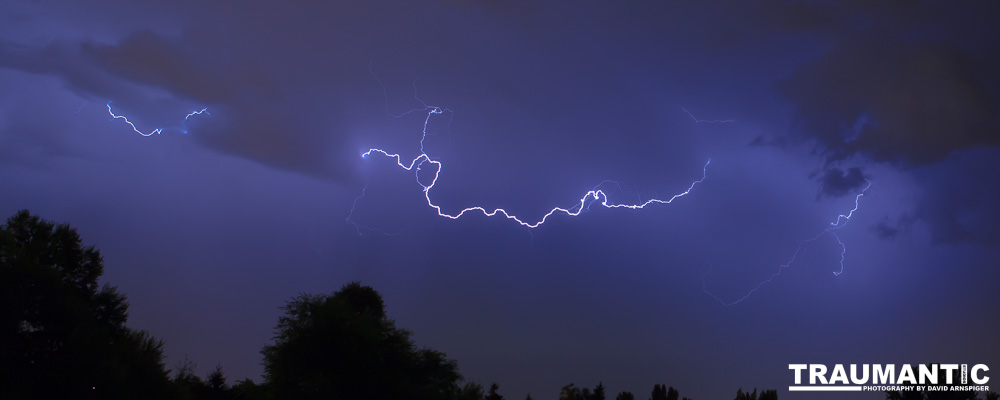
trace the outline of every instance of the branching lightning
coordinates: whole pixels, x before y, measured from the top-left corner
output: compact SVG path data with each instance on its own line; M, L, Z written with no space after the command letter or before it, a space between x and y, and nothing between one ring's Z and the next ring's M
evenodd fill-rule
M420 154L405 163L401 155L378 148L371 148L360 155L364 158L376 154L395 160L398 167L412 173L423 190L426 203L441 217L456 220L469 213L479 213L488 217L493 217L499 214L520 225L532 229L541 226L554 214L563 214L569 216L577 216L584 212L590 211L591 205L598 204L606 208L642 209L653 204L671 204L674 200L686 196L699 184L707 179L707 169L711 163L710 159L703 165L701 178L693 181L684 191L667 198L638 199L631 203L621 203L611 202L606 191L600 188L612 183L620 192L621 188L615 181L604 181L587 192L573 205L566 207L553 207L538 220L527 220L512 214L503 208L487 209L481 206L468 207L453 213L445 212L442 207L432 201L431 192L437 183L443 168L443 163L427 154L424 143L428 135L427 129L431 118L445 114L454 114L451 110L429 105L416 96L416 86L414 81L414 97L423 107L409 110L401 114L393 114L389 112L388 97L386 97L386 113L390 116L396 118L418 112L425 112L422 134L419 144ZM846 245L837 234L837 230L846 226L859 208L861 199L871 187L871 181L867 181L867 186L855 196L854 208L839 216L815 236L801 241L788 261L778 266L778 270L736 300L726 301L708 290L704 275L702 275L703 291L725 306L731 306L743 302L794 264L803 250L811 243L817 241L825 235L830 235L841 247L839 264L840 269L832 272L835 276L843 275L847 249ZM360 236L366 231L389 234L380 230L363 226L354 221L353 217L358 201L365 196L364 188L361 195L355 199L346 221L355 227ZM681 108L695 123L733 123L737 120L729 119L706 120L698 118L686 109ZM424 168L434 168L434 173L428 184L421 180L420 171ZM370 63L369 70L385 94L386 88L375 74Z
M434 209L439 216L451 219L457 219L470 212L479 212L488 217L492 217L501 214L508 219L528 228L535 228L543 224L553 215L557 213L575 217L595 203L607 208L641 209L653 204L670 204L675 200L689 194L695 186L707 179L707 169L711 160L704 165L701 178L692 182L687 189L666 199L653 198L639 203L612 203L605 191L595 188L585 193L576 204L570 207L554 207L544 214L542 218L533 222L521 218L502 208L497 208L491 211L479 206L465 208L453 214L444 212L441 206L434 203L431 197L431 191L437 183L443 167L442 162L433 159L424 151L424 141L427 135L427 125L433 116L443 114L445 109L428 105L425 110L427 114L424 123L420 145L420 154L406 165L399 154L393 154L379 148L372 148L360 155L365 158L372 154L380 154L386 157L395 159L399 167L407 171L413 171L417 177L417 183L422 187L428 206ZM427 165L436 169L429 185L420 181L418 172Z
M845 214L838 215L835 221L830 223L824 230L815 236L801 241L789 260L778 267L777 271L761 282L741 297L735 300L727 302L715 294L707 290L703 274L702 279L703 291L725 306L731 306L742 302L746 300L763 286L769 283L779 276L785 269L790 267L796 260L801 251L809 244L819 239L825 235L831 235L841 247L839 266L840 264L840 270L831 272L836 276L840 276L844 271L844 264L847 250L846 246L836 233L837 230L847 225L860 205L860 200L871 187L871 181L867 181L867 185L860 193L856 195L854 206L850 211Z
M125 115L116 115L112 109L111 103L107 103L108 112L113 119L121 119L132 128L134 132L146 137L154 135L161 134L166 129L171 129L169 128L157 128L147 133L140 131ZM202 109L188 113L184 118L179 129L184 133L188 133L186 125L187 120L196 115L207 114L212 115L207 111L207 107Z
M363 236L367 232L373 232L388 236L394 236L399 234L397 233L389 233L380 229L363 226L356 222L353 218L357 205L358 201L362 199L366 196L367 186L362 188L362 193L354 199L350 212L346 218L346 222L354 226L359 236Z

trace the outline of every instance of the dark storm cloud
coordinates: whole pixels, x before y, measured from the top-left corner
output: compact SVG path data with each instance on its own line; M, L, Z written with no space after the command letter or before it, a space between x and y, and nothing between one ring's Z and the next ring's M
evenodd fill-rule
M828 161L836 161L858 154L877 160L907 165L925 165L940 161L956 150L984 145L1000 145L1000 105L994 72L1000 65L997 61L968 52L957 46L929 40L908 41L903 38L881 38L860 34L837 45L835 49L818 60L801 67L792 78L780 83L779 92L794 103L797 109L795 132L816 139Z
M715 35L733 39L721 41L729 46L765 45L790 32L820 37L817 56L797 67L793 75L776 83L775 88L779 96L794 106L793 139L816 141L819 150L830 163L857 155L906 167L926 165L941 161L953 151L975 147L1000 145L1000 80L994 71L1000 70L1000 42L995 35L987 35L1000 13L1000 2L981 2L944 5L938 2L889 1L885 2L850 1L829 3L773 0L745 9L725 7L720 16L732 22ZM772 144L776 140L761 137L753 144ZM742 12L742 18L729 15Z
M821 185L820 196L839 197L850 194L858 194L867 184L868 180L861 171L860 168L854 167L844 170L833 167L825 170L823 174L819 179Z
M928 2L846 2L828 10L829 19L804 18L799 26L787 25L788 29L811 30L827 38L831 47L819 57L799 67L793 76L776 84L777 92L795 106L795 122L792 129L798 138L815 139L829 162L858 155L906 166L925 165L941 161L953 151L978 146L1000 144L1000 81L994 71L1000 69L1000 43L990 35L984 35L1000 12L1000 5L994 2L969 3L947 7ZM797 4L771 8L777 18L797 20L802 8L820 8ZM762 28L759 36L775 28Z
M730 17L733 23L716 35L735 38L726 42L729 46L764 45L789 32L812 35L820 39L817 56L797 67L793 75L776 83L775 88L779 96L794 105L791 139L815 142L818 150L830 163L858 155L875 161L892 163L906 168L940 162L953 151L975 147L1000 145L1000 80L994 71L1000 70L1000 43L995 35L987 35L1000 13L1000 3L984 2L942 5L936 2L873 2L857 1L818 3L774 0L760 3L742 11L743 18ZM784 140L760 137L751 144L783 144ZM723 14L736 12L734 7L725 7Z
M768 15L735 25L728 32L741 38L735 45L773 40L781 32L807 33L823 39L815 57L797 67L792 75L774 84L777 94L794 107L790 136L786 138L757 137L751 145L780 145L797 142L813 143L829 166L847 158L887 163L923 176L917 181L923 193L914 210L902 213L897 222L881 221L872 228L881 238L893 237L915 221L924 221L931 231L935 243L995 243L1000 216L983 211L991 208L982 199L994 199L988 176L978 172L992 167L988 160L980 160L976 171L956 169L956 153L966 157L984 157L971 149L1000 147L1000 75L1000 40L990 33L1000 12L1000 2L948 4L933 2L844 2L821 4L773 1L749 11L751 15ZM860 172L840 175L834 167L823 174L821 194L840 196L863 181ZM940 178L937 169L946 169L951 176Z
M8 68L60 77L74 93L95 101L152 108L156 100L142 94L146 88L168 92L174 99L210 109L214 117L201 122L203 129L191 137L214 150L251 159L273 167L340 180L351 180L351 165L338 150L344 150L344 133L338 124L336 111L323 110L319 119L302 117L311 106L295 99L288 91L278 90L280 74L265 74L259 64L245 54L208 53L218 50L210 40L188 40L190 35L174 40L149 31L140 31L127 36L118 44L110 45L87 42L76 44L57 43L34 49L7 43L0 46L1 65Z
M726 22L718 28L705 31L708 43L728 48L752 45L769 41L777 35L787 34L789 32L815 32L837 28L843 16L842 10L834 7L793 1L774 0L756 2L714 2L715 7L707 7L701 10L708 13L714 19Z
M940 164L930 167L922 168L914 172L918 179L923 183L924 193L918 200L913 217L924 221L930 228L931 239L935 242L951 244L974 243L993 248L1000 245L1000 196L1000 187L994 183L1000 172L1000 150L994 149L977 149L957 152ZM901 224L911 223L910 217L901 218Z
M132 81L168 90L177 97L189 99L209 106L222 121L207 120L208 131L193 137L204 145L221 152L249 158L273 167L342 180L350 180L350 164L339 150L343 150L345 134L340 126L337 111L327 110L313 115L311 105L295 98L290 91L278 89L284 84L294 87L299 85L287 80L284 73L265 73L260 63L247 53L228 53L210 39L196 38L186 35L181 40L170 40L151 32L139 32L125 38L120 44L112 46L85 45L84 49L106 70ZM308 118L318 114L321 118ZM217 54L207 54L218 49Z
M98 103L111 102L124 113L141 121L176 121L177 112L189 112L191 107L208 107L212 115L192 122L191 139L219 152L253 160L268 166L343 182L355 180L362 135L381 135L376 126L388 119L380 105L390 103L403 110L413 108L411 96L398 93L408 91L410 81L430 69L441 75L480 70L469 65L493 64L493 53L481 51L484 43L497 43L496 32L471 20L523 20L536 13L535 5L486 2L482 11L453 3L417 4L382 1L357 3L299 2L295 8L272 2L255 1L238 4L178 2L141 17L117 15L127 12L113 7L92 17L113 25L122 19L133 21L152 17L165 22L115 36L62 36L56 42L8 41L0 44L0 67L57 77L73 92ZM374 60L393 100L387 101L366 68ZM495 73L453 78L474 87ZM139 124L149 131L157 125Z
M237 67L223 60L219 60L219 56L211 57L188 50L197 47L174 40L170 40L150 31L141 31L129 35L116 45L98 45L87 43L81 45L82 53L95 61L104 70L132 81L167 89L177 96L209 104L231 104L243 97L274 97L278 95L275 81L259 70L258 65L251 63L243 63Z
M891 239L896 237L900 233L901 229L898 223L896 224L891 223L888 216L885 216L884 218L874 225L869 228L871 232L872 232L881 239Z
M139 97L134 94L133 86L116 78L111 74L101 69L93 59L84 54L80 46L63 43L52 43L40 48L19 45L9 42L0 42L0 67L18 70L30 73L56 76L62 79L70 90L84 98L103 100L114 98L126 101L134 101Z
M856 83L862 95L835 86L828 74L850 65L863 75L865 61L879 66L878 78L900 55L920 60L929 42L952 51L954 29L906 36L907 26L947 22L954 16L892 1L573 2L477 0L327 2L318 0L274 1L153 2L113 0L96 2L42 2L22 33L1 22L0 85L0 181L7 183L0 204L9 211L24 208L83 227L84 240L106 252L107 278L131 295L135 326L166 340L169 366L188 354L206 368L221 362L233 378L260 378L260 347L270 342L278 306L297 292L326 293L356 279L379 288L400 326L418 332L418 344L445 351L471 380L500 383L510 398L555 391L567 382L607 382L609 389L641 391L664 378L691 397L722 398L741 385L780 387L788 378L782 365L797 357L890 360L909 349L951 350L997 359L988 337L996 322L977 330L947 329L999 305L993 290L986 301L970 301L969 293L985 294L998 274L994 253L963 245L926 249L926 240L905 240L911 222L915 236L928 229L937 243L985 243L996 234L998 153L952 155L935 164L910 166L904 173L864 162L872 150L844 148L850 159L836 163L832 145L882 139L895 117L907 114L863 96L889 95ZM426 151L447 165L431 199L449 213L474 205L507 207L525 218L539 217L550 205L570 206L579 194L606 179L621 180L625 191L610 193L612 202L670 196L685 189L711 157L706 180L677 202L640 211L594 209L578 217L555 216L541 229L529 231L504 218L470 215L454 221L436 216L415 180L388 159L361 161L357 154L369 145L412 156L418 152L422 114L396 119L386 116L419 107L414 91L428 104L450 107L455 114L432 118ZM213 115L190 120L191 134L140 138L101 108L109 99L145 131L194 107L208 106ZM839 240L826 234L796 253L801 241L819 233L854 204L859 175L870 174L874 185ZM834 125L828 146L814 130L759 141L771 147L743 147L757 133L782 131L793 120L790 110L819 127ZM901 41L914 47L866 60L840 60L862 49ZM780 102L771 84L782 79L812 87ZM783 271L742 304L723 308L711 296L734 300L777 271ZM399 235L358 235L344 219L355 205L357 223ZM935 308L963 311L936 316L937 332L918 317ZM702 119L738 119L734 124L697 123L678 108L688 107ZM804 142L829 155L830 164L800 153ZM367 185L329 184L351 178L355 163ZM975 43L957 50L977 59L989 53ZM971 30L982 29L981 16L965 12ZM92 101L76 115L80 101L59 84ZM758 323L749 337L733 327ZM927 79L928 73L912 73L897 80ZM50 170L25 173L28 162ZM801 254L790 269L777 266ZM721 379L718 365L734 366ZM890 91L905 86L873 82ZM369 75L370 62L384 87Z

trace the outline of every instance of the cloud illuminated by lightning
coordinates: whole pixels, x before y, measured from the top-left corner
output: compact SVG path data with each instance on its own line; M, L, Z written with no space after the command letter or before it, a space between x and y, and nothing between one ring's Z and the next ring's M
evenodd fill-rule
M425 165L429 165L436 170L429 184L423 184L417 175L417 182L422 188L428 205L436 211L439 216L451 219L457 219L470 212L481 212L484 216L492 217L499 214L523 226L530 228L535 228L545 223L550 216L557 213L575 217L595 203L607 208L641 209L653 204L670 204L675 200L690 193L694 187L705 180L707 176L707 169L711 160L704 165L701 178L692 182L688 188L682 192L665 199L655 198L633 204L627 203L610 203L606 192L595 188L585 193L575 205L568 207L555 207L550 210L540 219L533 222L524 220L502 208L497 208L491 211L479 206L465 208L453 214L443 212L442 207L434 203L431 198L431 191L436 184L443 167L442 162L432 159L424 150L424 139L426 139L428 123L433 116L443 114L446 110L439 107L428 106L423 110L427 113L424 123L420 145L421 153L406 165L399 154L392 154L382 149L372 148L360 155L364 158L372 154L380 154L387 157L396 159L398 166L407 171L413 171L416 176Z
M526 221L500 208L489 211L483 207L477 206L465 208L453 214L444 213L441 206L435 204L429 194L436 184L443 166L441 162L430 157L424 149L424 142L427 136L427 125L433 116L447 113L452 114L451 110L427 105L416 94L416 86L414 81L414 99L425 107L412 109L400 114L390 114L388 107L388 97L386 97L386 113L395 118L421 111L426 112L420 144L420 154L406 165L400 155L376 148L372 148L361 154L363 159L374 153L395 159L398 166L404 170L414 172L417 182L423 189L426 202L439 216L451 219L457 219L469 212L479 212L489 217L499 214L528 228L535 228L545 223L551 215L559 213L571 216L577 216L583 212L589 211L591 206L596 203L608 208L642 209L651 204L669 204L678 198L685 196L707 178L707 170L711 160L704 165L701 178L692 182L686 190L669 198L659 199L640 200L634 203L610 203L606 191L598 189L606 184L615 184L620 191L620 185L613 181L605 181L584 194L573 206L552 208L539 220L532 222ZM871 186L871 181L867 181L867 186L856 196L854 207L845 214L841 214L822 231L814 237L801 241L789 261L780 265L777 271L738 299L727 302L708 290L702 275L703 291L725 306L730 306L743 302L765 285L779 276L783 270L791 266L797 259L800 252L809 244L826 235L832 236L841 247L840 260L840 269L832 272L836 276L841 275L844 271L847 248L835 231L847 225L859 207L861 199ZM367 231L386 233L377 229L362 226L352 219L358 201L366 195L364 189L361 195L355 198L351 211L347 218L347 222L354 225L360 235ZM436 170L429 184L422 183L418 174L422 167L429 165ZM681 108L695 123L735 123L733 119L707 120L698 118L686 109ZM386 94L385 87L375 74L370 63L369 70Z
M143 136L150 136L161 133L165 130L170 128L157 128L147 133L140 131L125 115L117 115L112 111L111 103L107 103L108 113L115 119L121 119L133 129L133 131ZM203 109L191 112L187 114L182 122L180 129L183 133L187 133L186 121L190 118L197 115L206 114L212 115L207 111L207 107Z
M836 233L837 230L847 225L854 214L859 209L861 199L871 186L871 181L867 181L867 185L860 193L856 195L854 206L850 211L845 214L838 215L836 220L832 222L821 232L815 236L801 241L789 260L778 267L777 271L761 282L741 297L732 301L726 301L715 294L707 290L704 275L702 277L703 291L725 306L731 306L742 302L746 300L765 285L769 283L779 276L783 270L790 267L796 260L800 252L809 244L819 239L825 235L831 235L841 247L840 259L839 263L840 267L839 271L833 271L834 276L840 276L844 271L844 263L847 250L846 246Z

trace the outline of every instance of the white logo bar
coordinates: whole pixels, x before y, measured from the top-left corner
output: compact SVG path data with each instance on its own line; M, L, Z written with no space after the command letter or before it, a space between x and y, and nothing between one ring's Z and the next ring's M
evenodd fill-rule
M829 386L817 385L815 386L789 386L789 391L861 391L863 387L859 386Z

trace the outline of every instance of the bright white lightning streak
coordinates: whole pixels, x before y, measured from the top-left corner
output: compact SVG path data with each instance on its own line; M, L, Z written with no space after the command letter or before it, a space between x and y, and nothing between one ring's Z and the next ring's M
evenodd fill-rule
M589 208L589 204L596 202L607 208L641 209L652 204L670 204L675 200L688 194L700 183L707 179L707 169L711 159L703 166L703 174L701 178L692 182L686 190L667 199L651 199L636 204L618 203L610 203L606 193L596 188L585 193L576 205L567 208L555 207L550 210L539 220L535 222L528 222L510 213L502 208L497 208L491 211L479 206L465 208L455 214L449 214L442 211L442 207L436 204L431 200L430 193L439 178L443 165L440 161L431 159L424 151L423 142L427 135L427 126L431 116L443 113L443 109L438 107L427 107L427 116L424 121L423 134L420 143L421 154L407 164L403 164L400 154L391 154L381 149L372 148L362 154L363 159L374 152L390 158L395 158L398 166L405 170L418 172L425 163L434 165L436 170L430 184L424 185L417 177L417 182L423 189L428 206L436 210L439 216L451 219L457 219L469 212L477 211L489 217L501 214L523 226L530 228L535 228L546 222L552 214L560 213L575 217L585 210Z
M722 299L713 293L707 290L703 274L702 279L703 291L725 306L735 305L744 301L765 285L769 283L779 276L783 270L791 266L796 260L800 252L810 243L817 240L821 237L828 234L832 236L841 247L840 260L840 271L832 271L835 276L841 275L844 271L844 263L847 251L846 246L836 233L836 230L842 228L848 224L853 215L858 209L862 198L871 186L871 181L866 181L868 185L856 196L854 207L848 213L838 215L836 221L830 223L828 227L812 238L801 241L789 261L779 265L778 270L766 279L762 281L744 295L736 300L728 302Z
M203 108L203 109L196 111L191 112L186 115L185 120L185 121L189 119L191 117L196 115L200 115L204 113L208 113L210 116L211 114L207 112L207 108Z
M108 113L115 119L121 119L131 127L134 132L146 137L162 133L165 128L157 128L147 133L140 131L125 115L116 115L113 111L110 103L107 104ZM209 114L206 107L203 109L191 112L185 116L184 121L186 121L193 116L204 114ZM181 129L184 133L188 133L186 127Z

